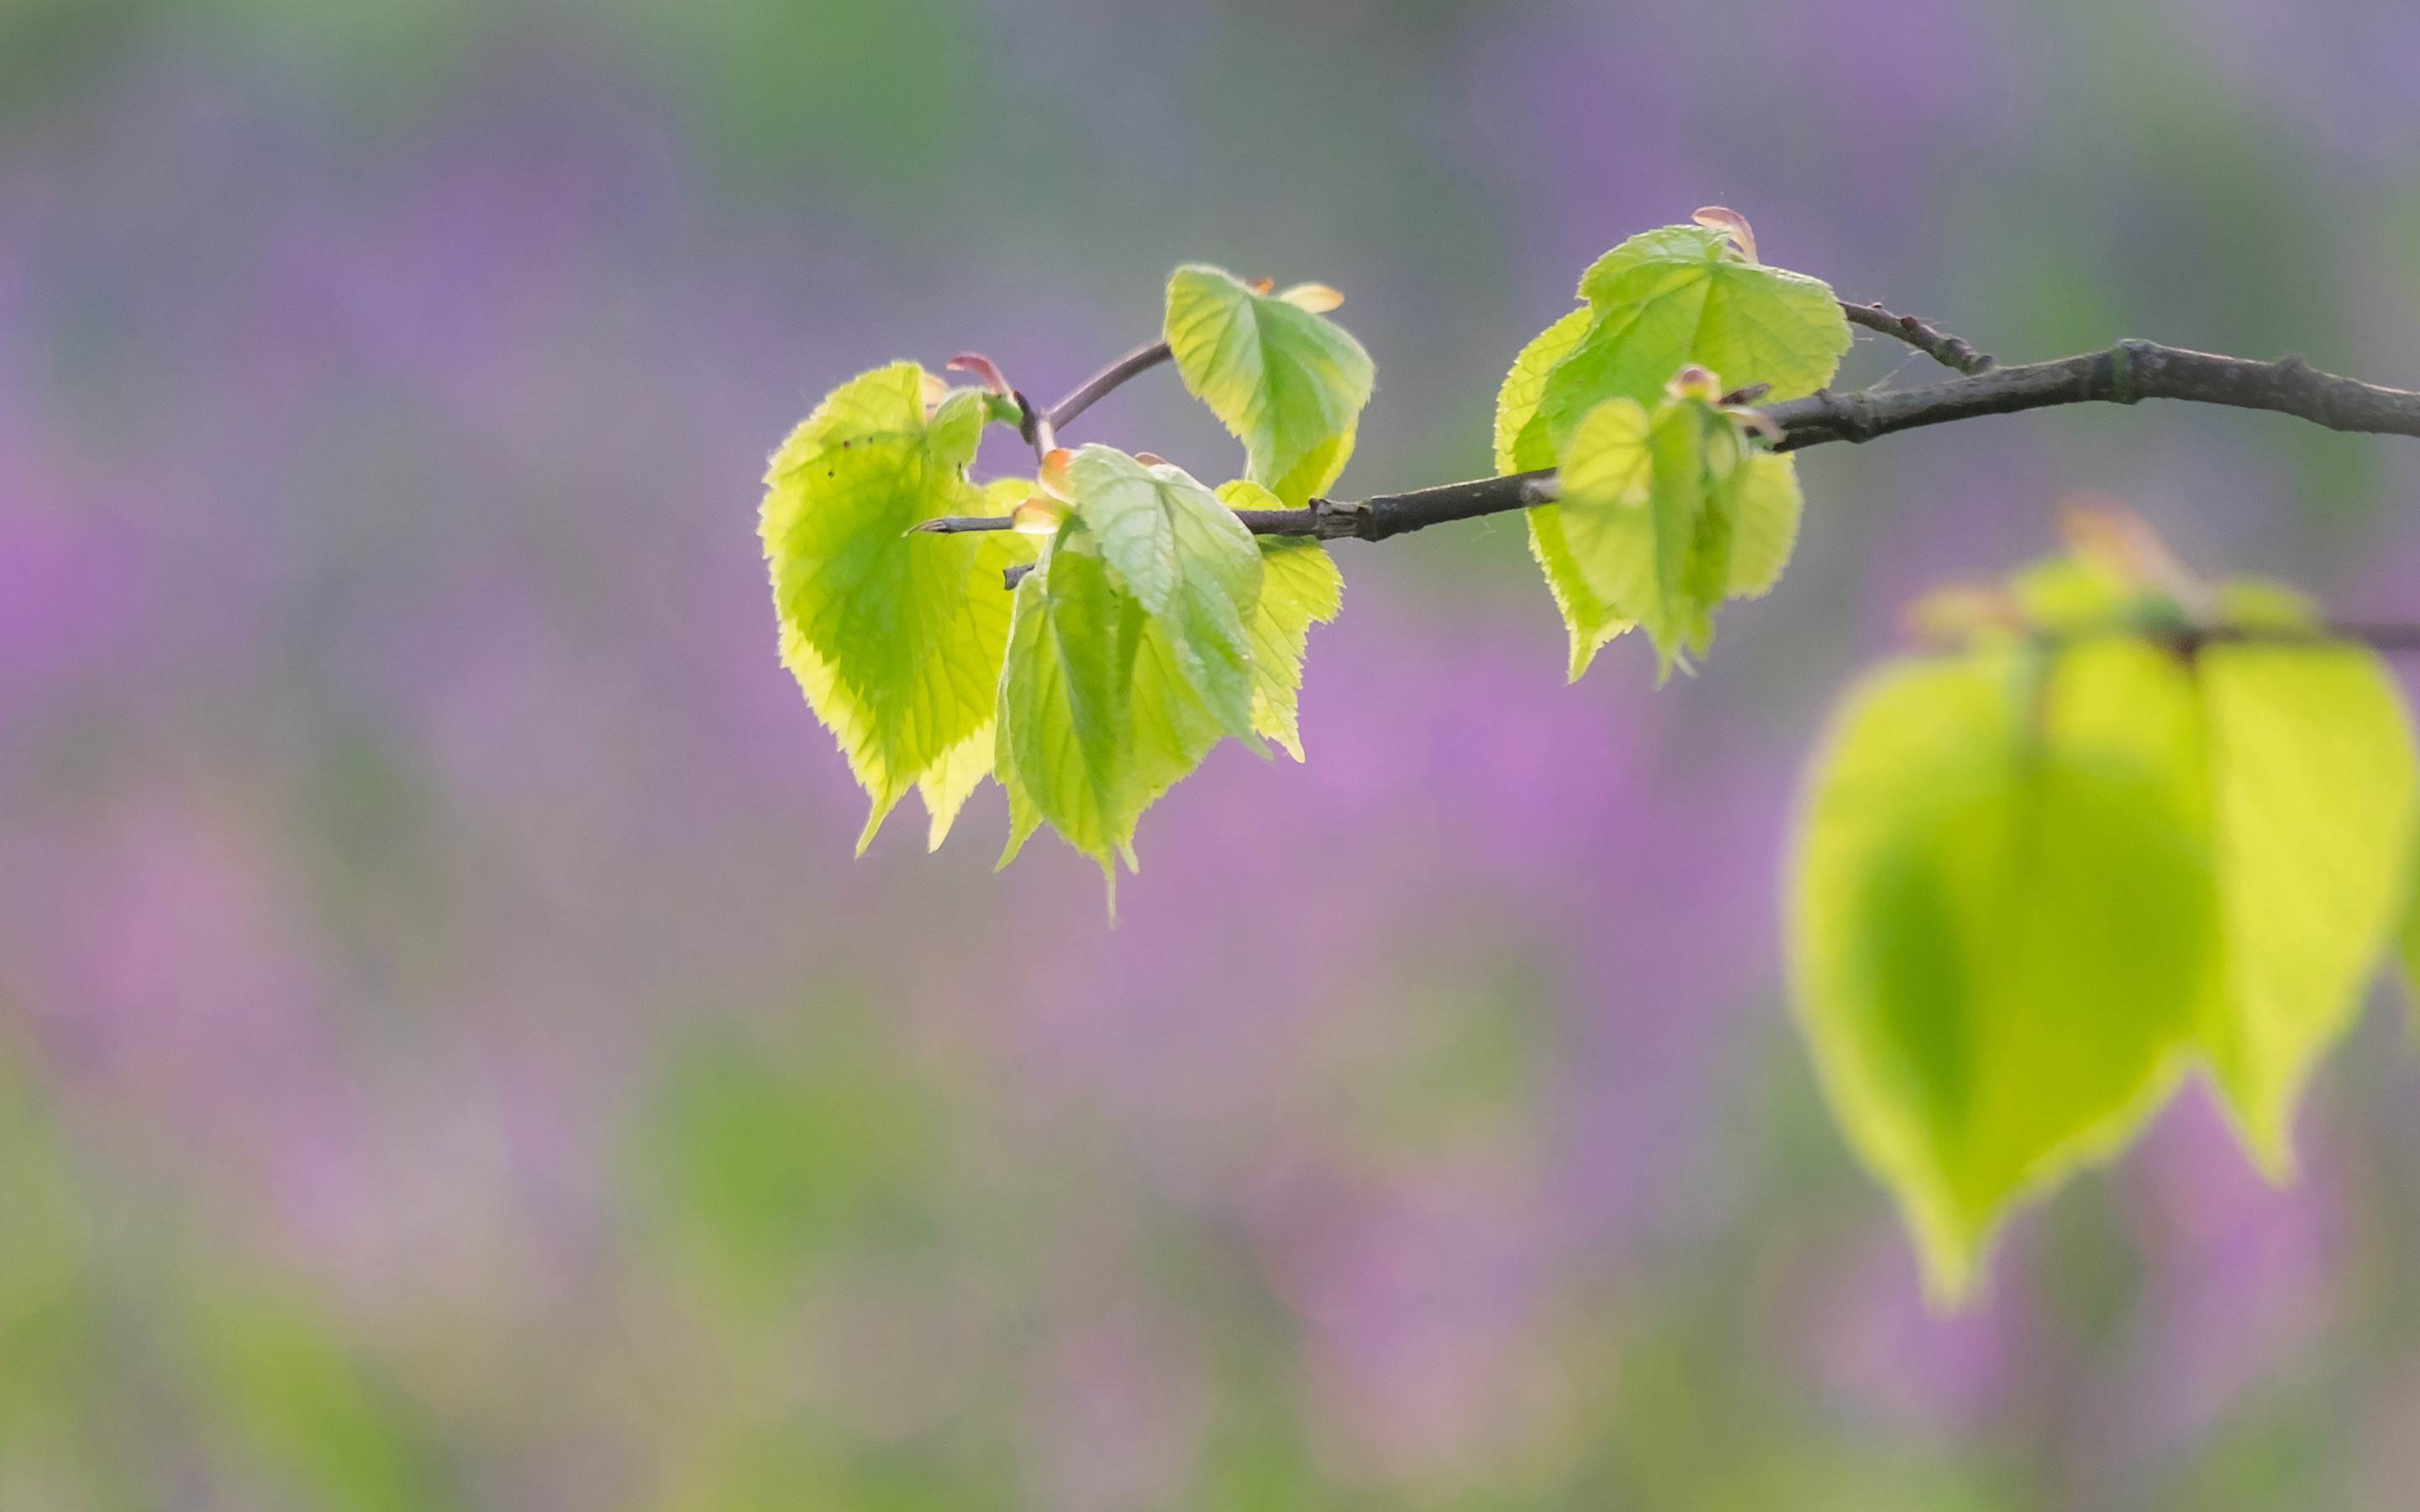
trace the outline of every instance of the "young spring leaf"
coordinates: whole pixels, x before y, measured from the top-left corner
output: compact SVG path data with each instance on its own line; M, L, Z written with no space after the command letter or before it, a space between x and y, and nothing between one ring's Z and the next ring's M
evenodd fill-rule
M1304 759L1298 729L1297 705L1310 624L1331 622L1340 610L1342 580L1333 562L1318 540L1303 537L1258 536L1264 574L1257 611L1251 623L1253 679L1252 721L1256 732L1277 742L1298 762ZM1276 497L1253 483L1238 480L1220 486L1217 497L1233 510L1281 508Z
M1109 447L1090 444L1077 452L1068 469L1075 504L1122 588L1164 627L1177 666L1217 726L1252 743L1254 688L1250 627L1262 588L1263 561L1252 536L1218 497L1173 464L1147 464Z
M1572 438L1560 473L1557 521L1563 550L1594 603L1650 632L1664 672L1710 645L1713 609L1728 595L1763 592L1778 575L1795 534L1799 502L1792 466L1787 457L1752 453L1736 416L1710 401L1721 380L1697 370L1689 385L1651 410L1623 396L1591 409ZM1579 625L1573 625L1575 661L1585 667Z
M1334 482L1352 452L1357 418L1373 393L1373 366L1365 349L1342 328L1292 299L1260 293L1218 269L1190 264L1176 270L1168 285L1165 332L1183 381L1247 448L1249 480L1262 484L1291 507L1298 507Z
M1827 384L1852 341L1848 325L1829 286L1818 280L1748 261L1723 229L1692 225L1667 227L1632 238L1599 260L1582 278L1579 292L1590 311L1589 326L1547 373L1533 409L1513 438L1514 456L1558 458L1583 416L1608 399L1621 396L1651 406L1678 369L1692 363L1721 374L1733 385L1767 384L1772 400L1803 396Z
M2225 989L2213 998L2202 1036L2211 1070L2255 1161L2274 1180L2292 1173L2292 1112L2318 1057L2348 1031L2396 928L2408 887L2416 782L2411 733L2393 679L2373 652L2352 644L2219 643L2204 647L2197 665L2207 719L2216 872L2225 928Z
M1012 834L1000 864L1006 865L1038 824L1047 818L1077 850L1094 856L1113 884L1112 854L1130 845L1134 822L1142 808L1132 708L1137 659L1148 616L1137 600L1118 587L1094 536L1079 518L1069 517L1040 563L1018 583L998 700L995 767L1011 796Z
M1757 597L1768 592L1778 579L1794 548L1804 505L1793 455L1757 451L1746 455L1738 494L1728 587L1731 597Z
M964 748L988 726L1009 620L1000 569L1032 555L1032 546L1010 532L910 536L909 528L927 517L980 510L983 498L963 475L990 409L980 391L957 391L928 409L926 374L904 362L864 374L835 389L779 448L769 465L759 523L781 627L781 654L873 800L860 853L901 795L922 785L939 831L979 777Z
M1584 305L1565 315L1530 342L1518 356L1499 389L1494 429L1495 462L1498 475L1553 468L1556 459L1541 435L1523 442L1523 429L1535 409L1548 373L1586 331L1592 316ZM1570 638L1569 679L1576 682L1602 645L1633 625L1631 622L1599 599L1589 588L1564 537L1559 505L1547 502L1526 510L1530 552L1541 567Z
M1796 1011L1834 1113L1854 1149L1893 1191L1918 1248L1931 1295L1954 1302L1970 1292L1989 1237L2012 1202L2120 1144L2176 1078L2207 987L2217 923L2205 848L2195 698L2179 659L2139 640L2111 637L2047 656L2015 645L1890 665L1852 692L1813 765L1790 888L1787 935Z
M1550 372L1589 330L1594 315L1590 307L1583 305L1567 313L1539 334L1519 353L1499 388L1494 425L1494 461L1498 475L1553 468L1557 458L1541 435L1524 435L1528 421L1536 409Z
M1003 866L1044 820L1112 875L1117 856L1134 869L1133 832L1141 810L1194 768L1223 733L1254 745L1258 678L1253 649L1264 572L1263 553L1228 507L1184 471L1167 464L1147 464L1106 447L1085 447L1064 470L1074 506L1040 563L1018 585L999 695L995 766L1011 800L1012 833Z

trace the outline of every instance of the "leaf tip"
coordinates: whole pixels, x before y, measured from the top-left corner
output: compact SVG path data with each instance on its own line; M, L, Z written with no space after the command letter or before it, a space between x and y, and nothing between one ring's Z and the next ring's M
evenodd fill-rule
M988 393L998 395L1007 395L1013 393L1003 372L999 365L986 356L973 352L963 352L952 358L946 364L947 370L970 372L980 378Z
M1339 308L1344 301L1343 295L1332 286L1316 283L1304 283L1291 286L1275 297L1311 314L1324 314Z
M1755 237L1752 228L1745 216L1728 208L1717 206L1701 207L1693 213L1692 220L1699 225L1723 232L1737 245L1750 266L1760 266Z

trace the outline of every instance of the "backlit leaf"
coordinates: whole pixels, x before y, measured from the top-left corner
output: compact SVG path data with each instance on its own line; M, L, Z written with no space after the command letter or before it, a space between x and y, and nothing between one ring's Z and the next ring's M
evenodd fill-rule
M1735 418L1699 397L1668 398L1651 411L1626 397L1610 400L1590 412L1573 438L1559 479L1559 522L1567 551L1589 593L1606 608L1645 628L1654 640L1664 671L1708 648L1714 609L1734 590L1733 545L1749 473L1746 447ZM1786 473L1762 475L1758 548L1770 558L1780 521L1772 518L1795 499L1776 493ZM1769 580L1778 564L1752 563Z
M1044 820L1112 877L1115 856L1134 867L1133 832L1141 810L1196 766L1223 733L1258 747L1256 712L1262 694L1254 650L1264 567L1262 550L1226 505L1183 471L1166 464L1147 465L1107 448L1086 447L1067 468L1076 505L1041 563L1018 586L999 696L995 767L1011 798L1012 834L1002 865ZM1134 585L1138 576L1150 586L1156 613Z
M1853 1148L1898 1196L1934 1297L1956 1300L1970 1290L1991 1235L2011 1203L2121 1143L2174 1080L2188 1054L2208 984L2218 922L2206 850L2197 712L2189 675L2180 659L2134 639L2109 638L2071 646L2047 659L2017 646L1891 665L1854 690L1814 764L1791 886L1788 935L1795 1004L1832 1107Z
M1250 625L1263 581L1262 557L1251 534L1218 496L1173 464L1149 465L1107 446L1089 445L1077 452L1068 471L1076 506L1123 590L1163 627L1175 665L1213 719L1228 733L1252 741L1253 679Z
M1524 429L1536 409L1550 371L1588 331L1594 316L1590 308L1585 305L1569 312L1544 331L1520 351L1499 388L1494 428L1495 466L1499 475L1555 467L1556 456L1541 437L1533 440L1526 452L1522 446Z
M2400 929L2399 950L2405 990L2415 1025L2420 1023L2420 834L2415 834L2415 841L2406 873L2406 903Z
M1304 759L1298 730L1297 704L1310 624L1331 622L1341 609L1342 576L1321 543L1309 537L1258 536L1264 574L1259 603L1251 626L1254 686L1252 707L1253 728L1280 745L1298 762ZM1234 510L1281 508L1275 497L1254 484L1239 480L1220 486L1218 497Z
M1803 396L1827 384L1851 342L1850 330L1830 287L1816 279L1748 262L1719 228L1670 226L1630 239L1602 258L1584 275L1578 293L1589 301L1589 326L1547 374L1533 412L1524 423L1511 449L1515 456L1558 456L1585 414L1608 399L1622 396L1651 406L1682 365L1695 363L1719 373L1729 385L1768 384L1772 401Z
M977 390L954 393L927 415L924 374L914 363L900 363L864 374L833 391L775 452L759 520L781 627L782 656L873 799L861 853L892 805L989 722L1008 620L1008 595L1000 588L999 567L1032 554L1014 533L908 534L913 524L935 516L981 512L984 498L963 475L989 409Z
M2202 1032L2211 1066L2256 1160L2275 1179L2290 1174L2292 1111L2318 1057L2349 1029L2396 930L2408 889L2415 807L2414 761L2407 718L2391 676L2373 652L2351 644L2222 643L2204 647L2197 663L2208 725L2214 845L2225 929L2225 983Z
M1187 389L1202 400L1248 450L1249 480L1262 484L1292 508L1331 485L1351 454L1358 415L1373 393L1373 366L1366 351L1342 327L1283 298L1260 293L1219 270L1191 264L1177 270L1168 286L1165 330L1177 367Z
M1080 519L1070 517L1041 563L1018 583L999 699L995 771L1013 797L1013 831L1005 863L1039 820L1048 820L1075 849L1094 856L1113 883L1111 856L1130 844L1134 821L1140 810L1132 711L1137 656L1148 616L1138 601L1116 586L1097 544Z
M1792 553L1799 528L1803 501L1792 455L1752 451L1743 460L1745 471L1739 493L1729 573L1729 593L1734 596L1760 596L1773 588Z
M1566 314L1529 343L1517 357L1500 388L1495 418L1495 465L1499 475L1554 467L1556 457L1541 432L1524 438L1524 428L1535 409L1548 372L1589 328L1592 312L1586 305ZM1589 589L1563 534L1558 504L1544 504L1526 510L1530 552L1541 567L1568 632L1571 646L1567 676L1576 682L1602 645L1633 625L1631 622L1607 606Z

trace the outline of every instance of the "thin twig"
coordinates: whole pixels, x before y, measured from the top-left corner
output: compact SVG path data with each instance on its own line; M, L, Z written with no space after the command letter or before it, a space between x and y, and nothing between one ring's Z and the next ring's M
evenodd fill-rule
M1902 342L1963 375L1973 377L1990 371L1997 365L1993 357L1978 351L1962 338L1939 331L1911 315L1898 315L1877 304L1858 304L1843 301L1840 306L1849 321Z
M1088 379L1048 410L1046 420L1054 431L1064 427L1090 407L1132 378L1173 357L1170 344L1164 340L1131 351Z

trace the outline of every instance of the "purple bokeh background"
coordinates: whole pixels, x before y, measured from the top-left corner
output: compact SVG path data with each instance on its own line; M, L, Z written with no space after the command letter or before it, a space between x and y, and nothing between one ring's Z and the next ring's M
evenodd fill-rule
M1002 806L987 791L936 856L908 815L852 862L861 796L778 662L752 518L762 457L822 391L881 361L982 349L1047 393L1149 333L1166 268L1186 258L1337 284L1381 374L1346 492L1481 473L1495 382L1606 245L1716 201L1748 213L1769 260L1933 316L2011 361L2143 336L2420 385L2420 23L2403 3L1552 5L1123 8L1069 0L390 7L360 17L235 0L201 8L35 4L0 34L0 1505L39 1507L2057 1507L2405 1506L2420 1467L2420 1083L2384 1011L2319 1076L2294 1189L2263 1186L2195 1093L2120 1164L2017 1224L1979 1310L1929 1318L1889 1210L1826 1125L1776 984L1774 884L1800 753L1913 592L2042 551L2057 498L2091 486L2136 503L2199 565L2288 578L2356 616L2420 618L2420 452L2178 406L2019 417L1810 454L1801 555L1771 599L1730 609L1703 674L1663 688L1626 641L1567 688L1559 626L1512 524L1339 548L1346 614L1311 640L1301 766L1223 749L1149 814L1112 928L1090 864L1046 841L995 878ZM1103 403L1081 430L1223 477L1233 449L1169 380ZM1920 382L1901 352L1860 342L1853 378Z

